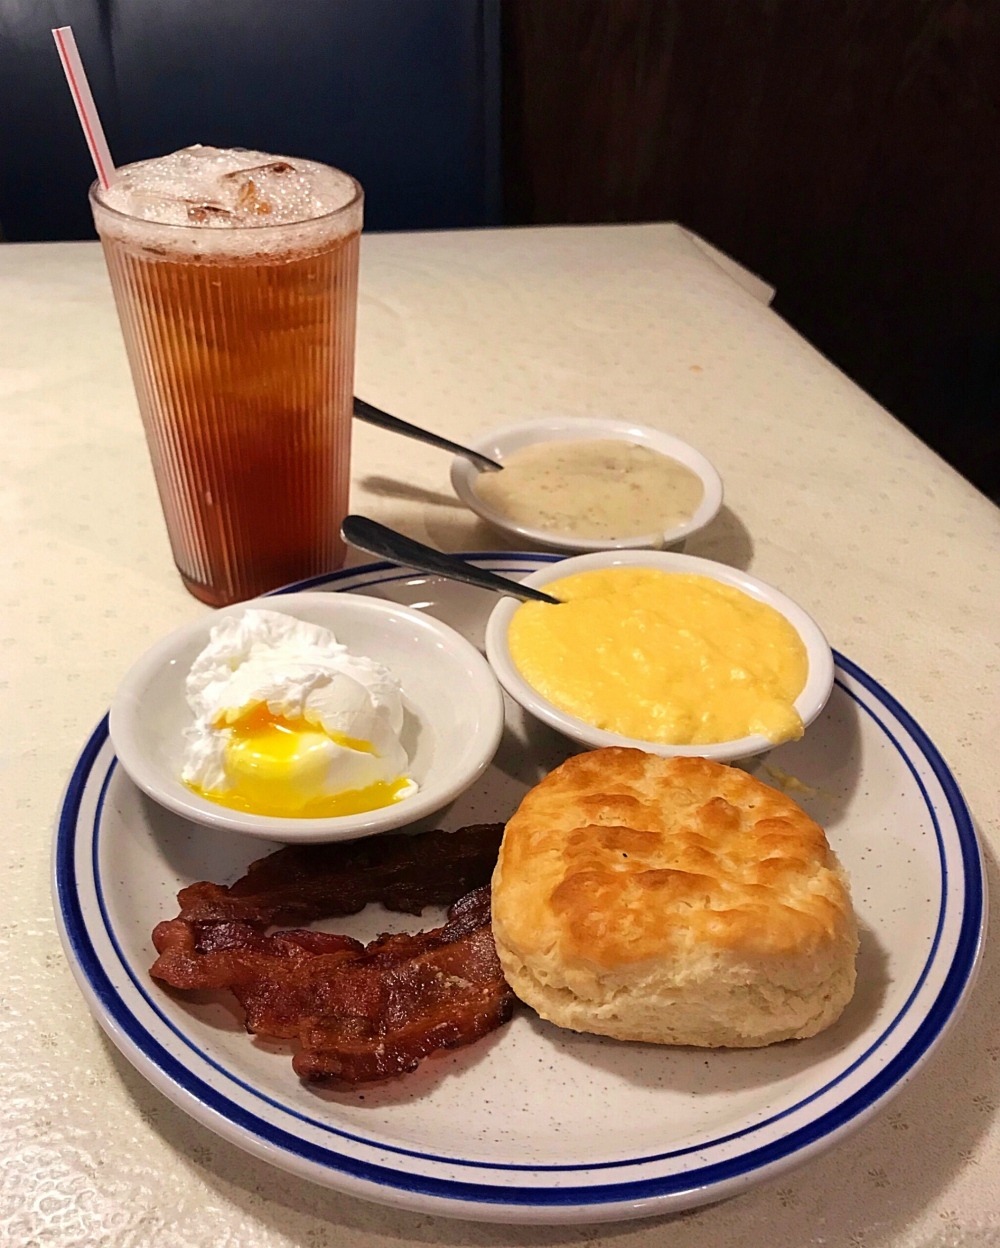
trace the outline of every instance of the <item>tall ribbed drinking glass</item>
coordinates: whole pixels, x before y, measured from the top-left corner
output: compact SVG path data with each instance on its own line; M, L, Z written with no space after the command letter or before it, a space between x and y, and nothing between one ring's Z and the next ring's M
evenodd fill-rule
M111 189L90 188L95 224L103 246L174 558L186 587L201 600L218 607L339 566L346 556L339 530L348 505L358 260L363 204L362 188L347 175L311 162L257 153L196 148L123 168Z

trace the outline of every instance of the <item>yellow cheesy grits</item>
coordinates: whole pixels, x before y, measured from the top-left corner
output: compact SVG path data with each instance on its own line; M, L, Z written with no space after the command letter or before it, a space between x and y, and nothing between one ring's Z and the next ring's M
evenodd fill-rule
M507 637L512 660L524 679L556 707L604 730L651 742L694 745L716 743L759 733L774 743L801 737L804 726L793 704L806 682L809 661L799 633L781 613L738 589L697 574L666 572L649 568L621 566L577 573L544 586L563 602L558 606L527 602L515 611Z

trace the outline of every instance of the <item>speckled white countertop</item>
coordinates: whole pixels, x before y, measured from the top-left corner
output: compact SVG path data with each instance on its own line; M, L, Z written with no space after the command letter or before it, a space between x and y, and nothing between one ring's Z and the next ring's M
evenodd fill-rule
M0 925L0 1159L0 1241L4 1246L207 1248L386 1248L390 1245L588 1245L691 1248L766 1244L769 1248L1000 1245L1000 961L991 942L969 1008L929 1063L886 1111L848 1140L775 1183L683 1216L599 1227L529 1228L457 1223L362 1203L291 1177L223 1142L156 1093L103 1036L76 989L57 938L48 885L52 822L65 779L126 666L149 642L207 610L184 592L172 567L100 251L96 244L0 245L0 517L0 677L7 723L1 751L6 818L0 854L4 902ZM795 597L821 621L833 644L883 682L924 727L957 775L978 825L993 882L999 842L996 745L1000 729L1000 512L768 310L763 285L728 272L676 226L649 226L372 236L364 241L357 391L373 403L460 440L489 426L552 413L635 417L694 442L716 463L726 482L725 512L689 550L748 568ZM498 549L504 544L456 503L448 484L449 456L361 425L356 427L353 507L446 549Z

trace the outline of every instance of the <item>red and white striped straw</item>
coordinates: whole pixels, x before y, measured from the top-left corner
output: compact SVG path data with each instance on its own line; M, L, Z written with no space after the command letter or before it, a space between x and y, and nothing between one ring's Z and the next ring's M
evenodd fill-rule
M66 26L51 30L53 35L71 93L99 180L103 188L108 189L115 177L115 169L71 27Z

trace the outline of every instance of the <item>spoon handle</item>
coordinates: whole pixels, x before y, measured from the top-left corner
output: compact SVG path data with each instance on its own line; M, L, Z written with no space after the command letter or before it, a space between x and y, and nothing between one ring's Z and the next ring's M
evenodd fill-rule
M504 466L497 461L434 433L399 419L355 396L353 402L353 409L355 417L375 426L422 441L439 448L470 459L481 469L487 471L500 471Z
M477 567L456 556L447 554L418 542L394 530L363 516L349 514L343 522L341 530L346 541L357 548L415 569L519 598L555 604L560 601L553 596Z

